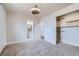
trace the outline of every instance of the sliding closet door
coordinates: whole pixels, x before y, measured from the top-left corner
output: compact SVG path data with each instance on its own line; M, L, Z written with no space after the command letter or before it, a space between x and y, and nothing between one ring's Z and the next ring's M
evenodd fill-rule
M61 37L62 36L61 38L63 39L63 43L64 42L72 44L79 45L79 27L75 28L77 27L72 27L74 28L63 28L64 32L61 33Z

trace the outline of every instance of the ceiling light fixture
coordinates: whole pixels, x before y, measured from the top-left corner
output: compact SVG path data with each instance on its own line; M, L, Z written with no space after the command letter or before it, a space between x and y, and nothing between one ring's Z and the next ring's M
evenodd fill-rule
M30 9L30 12L34 15L36 15L40 13L40 10L36 4L35 7Z

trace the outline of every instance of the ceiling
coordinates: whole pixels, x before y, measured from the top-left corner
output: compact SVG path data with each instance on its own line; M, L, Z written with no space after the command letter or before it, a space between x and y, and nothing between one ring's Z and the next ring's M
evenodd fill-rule
M25 15L29 17L33 17L35 16L30 13L30 9L36 5L38 5L38 9L39 7L41 9L41 13L38 15L36 16L42 17L46 16L52 13L54 13L59 10L68 6L72 4L73 3L4 3L3 5L7 11L7 12L11 12Z

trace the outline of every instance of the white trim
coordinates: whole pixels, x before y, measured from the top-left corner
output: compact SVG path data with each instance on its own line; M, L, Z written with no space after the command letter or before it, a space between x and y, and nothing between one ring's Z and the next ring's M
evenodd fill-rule
M0 54L2 51L5 47L7 45L4 45L4 47L0 48Z
M29 40L25 40L23 41L19 41L8 43L6 43L6 45L10 44L17 43L28 41Z
M29 41L27 42L32 41L40 41L38 40L26 40L22 41L19 41L8 43L6 45L10 44L19 43L25 42Z
M71 43L66 41L61 41L64 43L70 44L71 45L78 46L79 48L79 45Z

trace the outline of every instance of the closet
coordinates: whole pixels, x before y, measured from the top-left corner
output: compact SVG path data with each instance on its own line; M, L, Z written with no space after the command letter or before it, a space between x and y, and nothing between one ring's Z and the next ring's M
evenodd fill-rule
M62 42L63 42L74 45L79 45L79 11L75 11L70 13L60 16L62 17L57 17L56 21L57 19L57 42L56 40L57 43Z

